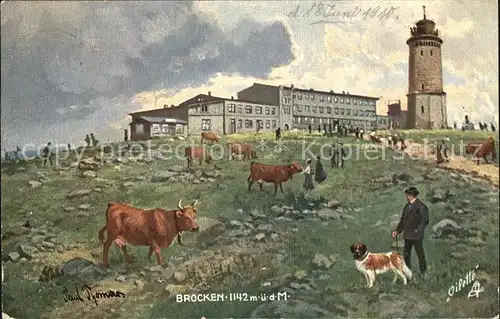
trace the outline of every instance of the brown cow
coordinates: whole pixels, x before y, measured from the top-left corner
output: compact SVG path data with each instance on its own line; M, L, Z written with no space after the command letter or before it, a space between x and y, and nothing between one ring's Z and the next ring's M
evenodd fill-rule
M494 140L492 137L488 137L485 141L479 144L469 142L465 149L466 154L473 154L478 165L481 158L483 158L488 165L489 163L486 156L491 155L494 162L496 159L496 153Z
M212 159L210 155L208 154L207 153L205 149L201 147L186 147L185 150L185 156L187 160L188 169L189 168L190 168L194 159L198 159L199 160L199 164L202 165L203 161L203 160L208 164L210 164Z
M293 175L303 170L302 168L295 160L292 164L288 165L269 165L251 162L250 169L250 174L247 180L248 180L249 184L248 189L250 191L253 184L255 181L259 182L260 190L264 190L262 184L264 182L274 183L275 187L275 195L277 194L278 184L283 194L282 183L288 181L288 179L292 179Z
M99 232L99 238L103 245L103 265L106 269L109 265L109 250L114 241L121 249L127 262L131 264L132 260L126 248L127 244L138 246L150 246L148 257L149 260L154 250L159 265L163 265L164 261L160 254L161 248L170 246L175 237L183 231L198 231L199 227L195 220L197 214L196 199L192 204L183 206L180 200L176 210L167 210L159 208L147 210L139 209L125 204L112 202L108 203L108 207L106 213L106 225ZM104 233L107 229L107 239L104 241Z
M215 142L219 142L219 137L213 132L202 132L201 135L201 142L200 142L202 145L204 140Z
M233 159L233 154L239 155L243 155L243 160L250 159L257 159L257 156L255 150L253 150L251 145L242 143L227 143L227 145L229 152L229 160Z

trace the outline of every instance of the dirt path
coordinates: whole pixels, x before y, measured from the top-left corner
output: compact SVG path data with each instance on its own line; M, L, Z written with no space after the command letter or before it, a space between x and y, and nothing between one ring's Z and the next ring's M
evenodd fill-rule
M471 158L469 158L457 155L451 155L449 162L441 164L437 167L466 174L467 174L480 179L485 179L492 183L496 188L500 187L499 175L500 173L498 164L485 164L483 159L478 166ZM417 143L411 140L406 140L407 148L402 152L415 159L417 158L426 161L430 164L436 165L436 158L430 146L425 147L423 144ZM364 139L369 141L369 135ZM385 147L390 147L386 144L384 144ZM396 151L400 152L402 151L398 150Z
M499 167L494 164L485 164L483 160L481 160L478 166L471 158L467 158L459 155L451 155L449 162L438 165L442 168L455 171L462 173L469 174L489 181L498 188L499 186ZM435 164L436 162L435 156L430 146L426 147L423 145L409 140L407 142L408 148L404 150L404 153L414 158L418 158Z

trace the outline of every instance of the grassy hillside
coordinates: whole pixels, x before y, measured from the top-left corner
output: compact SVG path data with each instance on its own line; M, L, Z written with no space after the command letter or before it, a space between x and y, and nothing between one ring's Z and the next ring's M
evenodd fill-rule
M195 164L193 174L181 172L186 165L182 158L148 159L137 152L134 160L116 160L85 176L67 160L61 165L67 169L59 171L38 168L36 163L24 163L2 169L2 244L5 278L2 289L4 312L16 318L158 318L297 317L306 318L415 316L420 317L491 317L497 313L498 253L498 190L483 182L473 180L464 175L440 170L418 161L393 161L392 152L364 155L366 143L344 138L358 157L347 162L344 169L332 168L328 160L322 161L329 178L308 195L302 189L303 176L295 176L283 186L285 194L274 195L274 185L265 184L262 193L255 183L251 192L247 190L248 162L230 161L225 157L208 166ZM166 268L157 268L154 257L150 263L147 258L147 247L133 247L129 249L136 262L127 266L119 249L113 246L110 256L110 270L97 277L89 274L100 273L101 247L96 234L105 222L104 212L109 201L125 202L143 208L161 207L174 209L180 199L187 202L199 198L201 235L185 234L185 246L174 245L161 252L170 265ZM374 288L366 289L363 275L356 270L348 246L359 241L364 242L372 252L385 252L397 248L389 236L405 204L403 190L410 185L420 188L422 200L429 204L431 222L426 232L425 248L429 265L429 279L416 277L414 284L405 287L399 282L392 286L392 274L378 275ZM317 135L310 136L299 133L284 133L285 143L278 148L270 134L232 136L221 141L223 145L229 141L246 141L258 147L259 162L281 164L297 161L304 165L304 150L314 141L311 151L318 155L322 145L333 141ZM288 301L274 302L251 301L176 303L175 294L181 292L229 293L236 292L259 296L276 292L287 293ZM90 302L64 302L62 288L74 289L83 283L101 290L116 289L126 293L126 298L102 299L97 306ZM475 275L485 289L478 300L466 299L471 284L447 300L449 288L478 264ZM63 274L40 278L43 268L60 266L74 257L81 257L94 264L70 277ZM154 155L163 142L181 151L188 141L155 140L150 150ZM455 226L432 228L446 217L456 222ZM67 194L80 190L80 196L69 199ZM410 138L417 139L418 132L407 132ZM425 134L421 138L442 136ZM398 240L398 248L401 253L402 241ZM412 268L417 269L415 255Z

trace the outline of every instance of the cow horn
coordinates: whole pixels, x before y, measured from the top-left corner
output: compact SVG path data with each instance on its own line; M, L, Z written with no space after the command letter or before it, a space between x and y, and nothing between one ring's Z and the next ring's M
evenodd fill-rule
M179 209L183 209L182 203L182 199L181 201L180 199L178 205Z
M199 199L195 199L191 206L193 207L197 204L198 200Z

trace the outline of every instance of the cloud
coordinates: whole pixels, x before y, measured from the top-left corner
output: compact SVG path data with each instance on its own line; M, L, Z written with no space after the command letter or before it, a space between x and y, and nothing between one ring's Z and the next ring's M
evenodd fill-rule
M89 130L97 130L101 127L108 127L118 114L126 114L135 108L129 98L139 92L154 89L163 81L170 90L204 84L216 73L239 74L245 76L266 77L274 67L289 64L293 59L291 35L286 27L278 21L265 24L248 19L229 31L224 30L212 19L196 10L191 2L133 2L125 4L118 2L42 2L35 4L24 2L11 2L2 4L1 34L2 48L1 93L2 115L2 142L14 143L17 138L24 135L24 139L33 139L40 135L34 131L48 130L54 125L79 122ZM97 122L89 120L97 113L102 118ZM112 99L119 99L124 104L116 105ZM27 132L22 127L38 127Z

